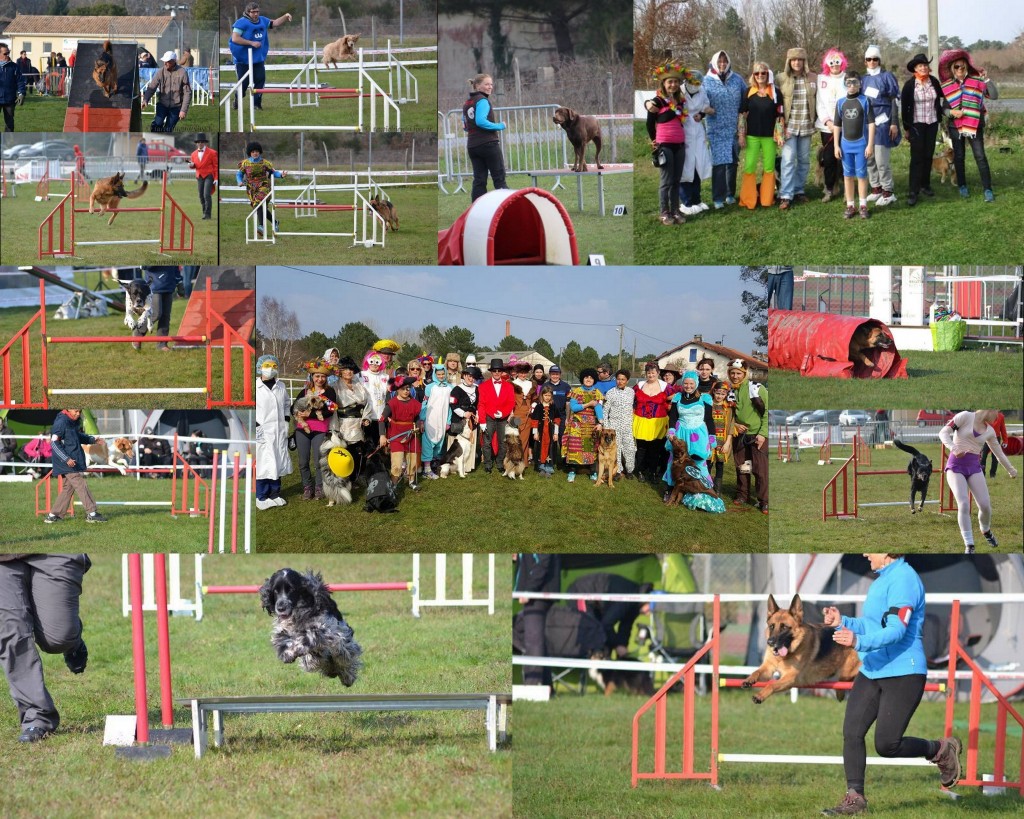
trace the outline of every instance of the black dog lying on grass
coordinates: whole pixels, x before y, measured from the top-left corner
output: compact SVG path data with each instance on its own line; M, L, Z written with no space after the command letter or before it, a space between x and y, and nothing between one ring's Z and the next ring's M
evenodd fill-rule
M894 444L897 448L906 452L912 456L907 469L911 481L910 488L910 509L912 514L922 510L925 502L929 483L933 468L932 462L919 450L894 439ZM921 497L919 509L915 510L914 505L915 494L919 492Z

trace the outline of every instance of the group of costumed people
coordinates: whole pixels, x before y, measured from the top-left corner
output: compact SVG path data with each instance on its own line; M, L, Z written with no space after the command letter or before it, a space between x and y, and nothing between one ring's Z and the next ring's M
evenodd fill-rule
M906 65L911 77L901 87L892 72L883 69L880 47L871 44L864 53L864 71L851 70L844 52L830 48L822 58L820 75L810 72L805 48L789 48L784 69L776 74L765 62L755 61L747 80L737 74L726 51L715 52L705 74L672 60L655 68L656 95L645 103L653 164L660 172L659 207L661 224L674 225L712 208L701 199L701 183L710 177L712 204L716 210L735 204L752 209L777 205L782 211L809 200L806 191L814 134L820 135L821 149L816 153L823 172L823 202L844 198L847 218L869 216L868 204L881 208L897 202L890 154L906 137L910 150L907 205L915 206L921 197L932 197L931 172L937 137L945 119L960 196L969 197L964 158L968 144L975 158L985 201L994 202L991 174L984 148L985 99L999 99L996 84L963 48L944 51L938 60L938 80L931 73L931 59L918 53ZM741 184L737 187L741 148L745 151ZM759 158L763 170L760 183L756 177Z

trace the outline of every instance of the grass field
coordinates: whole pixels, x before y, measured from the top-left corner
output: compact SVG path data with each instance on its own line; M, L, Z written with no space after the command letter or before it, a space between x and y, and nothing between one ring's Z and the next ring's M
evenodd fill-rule
M101 245L76 245L76 263L119 265L175 263L180 264L217 264L217 211L215 203L212 220L202 221L202 210L194 178L168 182L168 192L192 221L194 228L194 253L158 254L159 244L117 244L122 241L160 238L160 216L159 212L119 213L112 225L107 225L108 215L76 213L75 242L108 241L112 243ZM39 264L38 239L40 225L67 192L67 185L52 184L48 201L35 202L31 186L22 186L18 200L5 199L0 214L0 261L9 265ZM160 181L150 181L147 191L139 198L123 202L123 207L160 207ZM54 218L54 243L58 244L59 217ZM78 207L88 209L88 202L75 199ZM166 229L170 235L170 211L168 207ZM70 200L65 209L70 220ZM65 234L70 238L70 226ZM137 186L129 185L129 191Z
M576 176L568 171L561 179L563 187L552 192L566 208L575 230L581 265L587 265L588 254L603 254L607 265L628 265L633 263L633 187L632 174L621 174L605 177L605 192L606 216L600 217L597 204L598 182L595 176L585 176L583 180L584 212L580 212ZM438 199L438 226L442 229L449 227L471 204L470 189L473 181L467 177L463 191L449 195L439 194ZM529 187L531 180L521 173L509 176L510 187L517 188ZM613 207L620 204L626 205L626 215L612 216ZM541 177L539 181L541 186L546 188L553 183L550 177Z
M204 815L257 817L300 804L305 815L392 816L511 817L512 761L509 752L488 753L481 712L441 712L245 715L226 719L226 744L196 761L190 744L174 747L170 757L145 763L115 758L113 748L101 746L106 714L134 714L129 620L121 615L120 555L99 556L85 578L81 614L90 655L88 669L79 677L71 676L59 655L42 657L47 684L62 716L60 731L42 743L24 747L16 742L18 715L8 695L0 699L0 751L6 758L2 812L7 817L126 815L196 816L197 809ZM175 697L259 694L289 695L345 693L452 693L508 691L511 684L509 657L510 583L505 572L498 581L494 616L477 609L429 609L419 621L410 616L410 597L403 592L349 593L335 595L364 650L365 668L352 689L277 661L269 642L271 622L253 594L207 597L204 621L174 617L170 624ZM208 558L203 579L211 584L259 583L283 565L321 570L329 582L392 581L411 577L411 557L370 555L315 557L295 555L287 557ZM150 728L160 726L154 618L147 617ZM187 709L175 708L175 727L190 725Z
M67 105L67 98L44 97L34 94L26 97L25 104L16 110L16 127L18 131L33 131L53 133L63 132ZM217 107L213 104L205 106L191 106L184 120L176 128L176 132L199 132L214 133L220 130ZM142 110L142 129L148 132L154 117L152 106Z
M437 265L436 225L437 221L437 190L431 185L416 185L405 188L388 188L388 193L398 210L400 229L386 233L385 247L352 247L352 239L343 237L322 237L280 236L275 243L245 243L245 219L251 211L247 204L227 204L222 211L220 233L222 258L231 259L233 264L251 264L324 263L358 265L397 265L404 264ZM277 217L283 231L334 232L352 232L352 212L323 212L316 218L296 218L293 211L280 209ZM352 204L352 193L328 192L318 195L322 201L335 204ZM224 190L224 196L245 198L244 191L236 188Z
M783 213L776 207L752 211L734 206L688 218L685 226L663 227L658 220L658 172L649 161L650 147L644 122L635 124L636 202L634 225L637 264L676 264L680 258L700 260L704 264L790 263L793 259L817 265L842 264L943 264L968 259L977 264L1019 264L1022 242L1011 226L1024 202L1024 175L1019 158L1022 147L1020 124L1013 136L987 140L987 152L997 202L985 204L972 156L967 158L966 170L971 197L963 201L954 185L933 179L934 199L925 198L913 209L906 205L909 151L904 145L893 151L892 158L898 203L873 211L871 220L844 220L842 200L821 204L822 187L809 181L806 193L812 201ZM712 205L709 181L702 186L702 200ZM969 230L948 230L952 224L971 226ZM819 142L815 135L811 169ZM1015 124L1012 115L1000 115Z
M858 519L822 521L822 489L851 454L850 447L833 448L833 464L817 466L818 450L802 450L800 463L771 460L772 502L770 537L773 551L847 552L854 537L857 543L876 542L893 546L909 541L905 550L922 553L962 553L964 548L957 524L956 510L940 515L938 504L926 504L924 511L913 515L909 511L909 477L905 472L910 456L896 449L872 450L871 466L861 466L862 471L885 470L903 470L904 474L864 477L858 482L860 503L899 501L901 505L860 509ZM1000 543L999 552L1018 553L1024 539L1024 481L1011 479L1000 465L996 478L987 480L993 510L992 529ZM914 445L931 458L935 469L929 487L928 500L939 500L939 444ZM976 504L971 513L978 551L993 551L979 535ZM1010 460L1020 472L1024 466L1019 456ZM851 466L849 489L850 505L854 502ZM841 506L841 486L838 491Z
M728 508L724 516L662 505L659 489L632 481L618 482L614 491L595 487L587 477L579 476L574 484L567 483L564 472L545 480L529 469L521 482L501 477L498 470L488 476L481 466L462 480L455 476L443 480L421 481L419 493L400 488L402 500L398 514L369 514L363 510L364 490L358 489L351 507L327 507L325 501L303 501L298 468L283 480L287 506L256 513L259 525L254 528L254 551L350 551L447 550L453 548L453 530L435 523L437 509L473 509L488 513L487 523L457 526L457 550L475 552L540 547L567 552L648 552L666 549L696 552L767 551L768 519L752 507L735 508L730 504L735 495L735 473L731 464L726 464L724 494Z
M935 406L944 407L954 403L1020 407L1024 374L1024 353L974 349L954 352L906 351L900 354L907 360L908 379L851 379L804 377L799 372L771 369L770 381L773 408L799 408L813 405L839 409L854 405L881 406L902 409Z
M573 816L660 817L761 817L775 819L818 815L821 809L837 805L846 790L841 765L720 763L720 791L700 781L641 781L635 790L630 787L632 717L644 700L626 695L590 696L560 696L547 703L517 702L514 743L514 815L540 818ZM720 752L841 755L844 705L829 697L804 696L794 705L781 696L755 707L746 692L726 691L720 696ZM954 807L941 792L935 768L868 766L866 794L872 814L924 819L945 815L1010 816L1020 811L1018 796L984 797L978 788L957 788L962 797ZM919 706L909 728L910 734L935 739L943 734L944 704L928 700ZM695 764L698 770L709 770L710 698L696 698ZM667 769L679 771L681 695L672 695L669 700ZM979 771L991 771L994 741L994 706L983 704ZM653 711L642 721L641 770L653 770ZM1007 771L1017 771L1019 734L1008 742ZM964 740L966 761L966 725L955 721L956 733ZM956 716L966 721L966 705L959 705ZM869 756L875 754L868 734Z
M143 344L138 353L125 343L103 343L73 344L52 344L47 350L50 389L62 388L191 387L204 387L206 382L206 348L173 349L169 352L159 351L154 343ZM136 408L142 406L185 409L206 407L206 396L202 394L155 394L142 396L129 393L114 395L51 396L51 406L75 406L95 408ZM52 336L128 336L121 314L79 319L74 321L56 321L51 318L56 305L48 305L47 333ZM0 310L0 348L17 333L35 312L33 308L7 308ZM41 341L37 323L30 333L32 400L42 400L41 359ZM236 348L232 354L232 374L231 397L237 403L242 404L244 379L242 350ZM19 344L15 345L11 371L12 396L16 403L21 403L23 384ZM214 399L223 399L224 386L221 349L214 350L212 386ZM172 335L176 332L185 309L184 300L174 299L170 324Z

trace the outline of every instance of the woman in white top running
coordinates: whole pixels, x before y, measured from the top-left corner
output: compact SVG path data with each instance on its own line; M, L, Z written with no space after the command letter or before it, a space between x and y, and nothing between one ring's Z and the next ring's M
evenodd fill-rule
M958 507L958 523L965 545L965 553L971 554L975 552L970 512L970 494L978 504L978 517L982 535L994 549L998 544L991 530L991 504L983 471L980 464L980 455L986 445L999 460L1011 478L1015 478L1017 473L1003 452L992 425L997 415L997 409L958 412L940 431L940 440L951 451L945 465L946 477Z

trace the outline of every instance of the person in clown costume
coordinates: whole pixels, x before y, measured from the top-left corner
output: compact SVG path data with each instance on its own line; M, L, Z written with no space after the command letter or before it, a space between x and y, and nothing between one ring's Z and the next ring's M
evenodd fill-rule
M286 387L278 378L279 366L277 357L273 355L261 355L257 361L257 372L259 376L255 389L256 429L256 506L259 511L286 505L286 501L281 495L281 477L291 473L293 468L287 445L290 400Z
M438 362L433 365L434 379L425 387L425 398L419 416L423 424L421 461L424 478L436 479L440 476L433 470L432 462L440 460L444 453L447 430L451 422L451 397L452 385L447 381L445 363Z
M673 439L686 440L688 452L695 462L701 480L711 489L714 484L706 465L714 453L716 437L712 408L712 399L710 395L700 393L697 388L698 378L696 371L690 370L683 373L679 391L673 395L671 401L678 406L678 422L667 432L666 449L671 453L673 449ZM687 508L719 513L725 513L725 502L710 495L688 493L683 496L683 503ZM674 485L671 474L671 456L663 478L670 488Z
M389 386L390 375L388 371L391 355L386 352L375 349L368 350L364 358L362 370L360 376L369 395L372 420L379 420L389 396Z
M840 163L834 152L834 136L832 130L838 101L846 96L845 73L848 62L844 53L837 48L827 50L822 60L822 70L817 79L815 128L820 132L823 150L818 154L823 168L824 188L823 202L828 202L839 193L840 173Z

